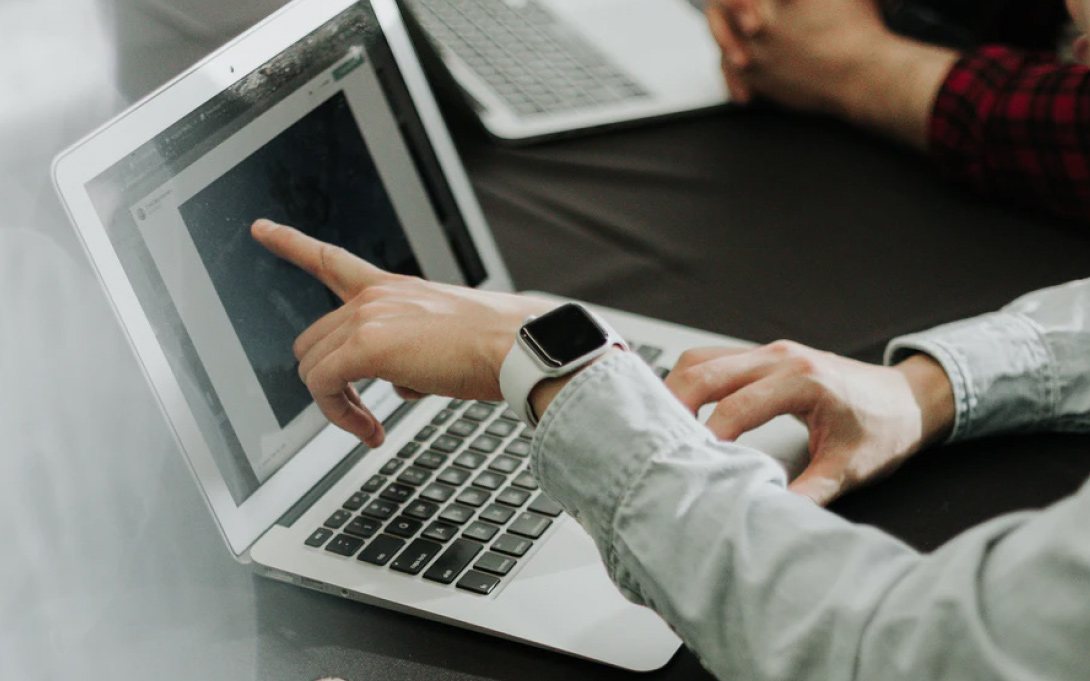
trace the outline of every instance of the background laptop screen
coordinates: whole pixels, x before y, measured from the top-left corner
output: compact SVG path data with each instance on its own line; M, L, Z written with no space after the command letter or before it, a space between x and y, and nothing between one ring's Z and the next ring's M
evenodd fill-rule
M298 376L291 342L310 324L340 304L331 292L302 272L267 253L249 237L249 225L260 216L290 225L343 247L390 271L476 286L486 273L369 8L361 2L332 20L178 122L88 183L86 187L235 501L239 505L326 425Z

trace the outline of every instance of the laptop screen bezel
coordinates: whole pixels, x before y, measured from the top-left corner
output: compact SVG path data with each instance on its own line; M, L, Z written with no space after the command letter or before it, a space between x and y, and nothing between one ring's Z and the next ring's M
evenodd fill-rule
M247 549L359 443L351 436L329 425L239 506L235 503L152 327L87 191L87 182L229 87L356 2L352 0L295 0L58 156L52 169L55 185L168 422L224 538L235 557L244 560ZM509 292L513 286L413 49L395 0L373 0L370 4L426 136L483 265L485 276L477 288ZM379 394L382 386L376 386L363 394L365 400ZM396 407L387 401L377 408L388 411Z

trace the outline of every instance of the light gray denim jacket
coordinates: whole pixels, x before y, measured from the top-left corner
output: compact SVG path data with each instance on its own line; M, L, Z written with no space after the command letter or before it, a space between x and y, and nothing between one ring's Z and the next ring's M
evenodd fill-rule
M579 520L596 542L611 577L628 598L657 610L712 672L724 679L913 679L936 681L943 679L1090 679L1090 485L1046 510L1007 515L973 528L928 556L875 529L848 522L787 491L783 470L765 455L731 443L718 442L674 398L637 357L625 354L597 363L574 378L547 410L535 437L532 459L543 488ZM997 312L892 341L887 362L916 351L928 352L942 364L953 382L958 413L952 440L1018 430L1090 430L1090 279L1030 294Z

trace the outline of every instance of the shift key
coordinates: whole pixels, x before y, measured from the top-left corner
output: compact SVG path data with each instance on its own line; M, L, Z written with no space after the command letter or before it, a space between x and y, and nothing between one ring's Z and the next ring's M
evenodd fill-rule
M451 584L483 548L480 543L468 540L457 539L424 574L424 578L444 584Z

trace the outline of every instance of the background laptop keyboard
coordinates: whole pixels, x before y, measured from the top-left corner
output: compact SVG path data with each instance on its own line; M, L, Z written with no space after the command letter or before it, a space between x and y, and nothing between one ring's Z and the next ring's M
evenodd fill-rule
M434 41L460 59L494 90L520 117L574 110L648 97L648 93L619 67L611 62L594 46L566 26L536 0L526 0L513 6L502 0L409 0L409 5L420 24Z
M504 403L454 400L442 410L352 495L305 540L305 545L357 560L363 565L388 569L481 595L490 594L552 525L563 509L540 491L528 462L533 432ZM653 367L663 351L652 346L632 344L633 350ZM655 367L658 376L666 376L667 368Z

